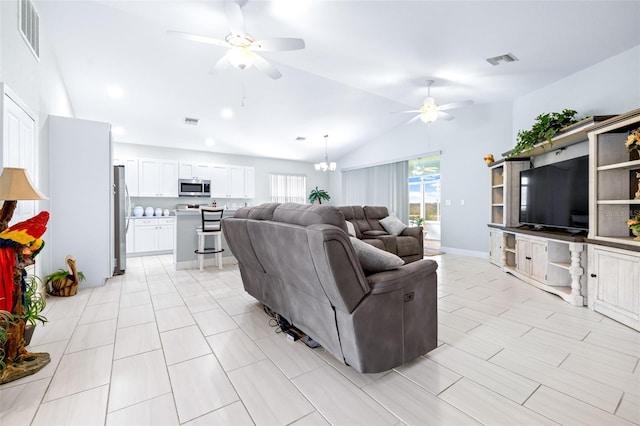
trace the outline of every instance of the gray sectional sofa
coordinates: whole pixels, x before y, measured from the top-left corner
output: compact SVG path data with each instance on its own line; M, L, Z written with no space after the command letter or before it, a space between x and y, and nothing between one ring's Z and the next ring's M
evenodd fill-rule
M346 220L352 223L355 229L356 237L369 244L381 249L397 255L407 263L423 259L424 255L423 227L407 227L397 236L389 234L379 222L390 215L386 206L342 206L337 208L343 213Z
M285 204L270 203L238 210L233 217L222 219L222 227L228 246L238 261L244 287L247 292L319 343L336 358L362 373L373 373L387 370L407 362L437 347L437 263L431 260L420 260L391 269L366 275L349 236L343 213L335 207L321 205Z

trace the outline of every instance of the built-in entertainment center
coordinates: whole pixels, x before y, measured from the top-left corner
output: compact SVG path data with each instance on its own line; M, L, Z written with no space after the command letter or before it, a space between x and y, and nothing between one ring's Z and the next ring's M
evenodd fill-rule
M626 221L640 210L640 159L637 152L629 152L625 143L630 131L640 127L640 109L622 115L590 117L566 128L551 140L537 145L529 151L497 161L489 165L491 180L490 261L507 272L534 286L559 296L575 306L586 306L640 331L640 242L631 233Z

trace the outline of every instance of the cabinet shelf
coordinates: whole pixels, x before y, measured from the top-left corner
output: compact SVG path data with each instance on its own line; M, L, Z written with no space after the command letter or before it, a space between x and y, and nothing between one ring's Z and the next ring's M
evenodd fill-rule
M493 189L500 188L504 188L504 184L496 184L498 185L493 185L492 187Z
M619 205L636 204L640 204L640 200L634 199L624 199L622 200L597 200L597 204L602 205Z
M505 248L504 250L505 252L514 253L516 252L516 250L511 248Z
M625 169L629 170L633 169L640 168L640 160L632 160L634 161L629 161L605 165L597 167L597 171L618 170L625 170Z
M549 262L549 264L563 269L568 270L570 269L571 265L570 263L562 262Z

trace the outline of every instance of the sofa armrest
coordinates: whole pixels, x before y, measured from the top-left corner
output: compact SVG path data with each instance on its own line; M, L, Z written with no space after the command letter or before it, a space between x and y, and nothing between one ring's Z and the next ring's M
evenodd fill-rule
M371 288L371 294L380 294L393 291L414 285L415 282L426 279L428 276L435 275L439 264L432 260L427 259L414 262L404 265L397 269L393 270L385 271L370 275L366 278Z
M421 227L416 226L416 227L406 227L400 235L405 236L411 236L421 241L423 237L423 228Z

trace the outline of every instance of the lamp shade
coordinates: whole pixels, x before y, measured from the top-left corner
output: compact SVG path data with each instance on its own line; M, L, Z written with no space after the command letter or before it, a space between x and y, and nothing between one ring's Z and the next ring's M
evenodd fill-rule
M39 192L32 184L27 174L25 169L21 168L5 167L0 176L0 200L38 200L49 199Z

